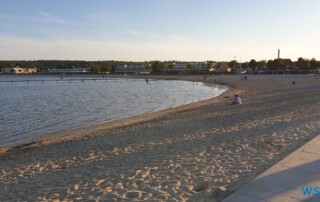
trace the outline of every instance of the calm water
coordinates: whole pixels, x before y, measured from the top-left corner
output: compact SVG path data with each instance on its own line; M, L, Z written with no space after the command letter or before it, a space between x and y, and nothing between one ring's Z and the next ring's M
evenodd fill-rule
M0 119L0 146L12 144L17 144L38 137L50 134L86 126L99 124L118 119L164 109L180 105L210 98L218 95L225 91L226 87L208 86L201 83L196 84L186 81L149 80L148 84L145 80L133 79L117 79L91 80L87 77L82 79L78 77L61 79L57 77L0 77L0 81L23 80L29 79L29 82L0 82L0 110L1 114ZM46 80L36 82L30 80Z

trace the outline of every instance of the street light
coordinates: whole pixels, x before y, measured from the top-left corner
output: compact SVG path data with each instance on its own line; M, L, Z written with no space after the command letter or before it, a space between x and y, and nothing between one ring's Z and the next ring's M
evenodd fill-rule
M234 56L234 72L236 75L236 65L235 67L236 61L236 56Z

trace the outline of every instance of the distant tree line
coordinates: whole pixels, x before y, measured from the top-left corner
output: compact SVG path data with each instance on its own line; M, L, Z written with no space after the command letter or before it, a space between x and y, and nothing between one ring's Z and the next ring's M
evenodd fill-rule
M152 69L152 73L162 73L165 68L174 68L174 64L185 63L190 71L191 72L195 67L193 63L180 61L146 61L142 62L122 61L95 61L61 60L22 60L14 61L12 60L8 61L2 60L4 61L0 61L0 68L7 67L13 67L18 66L26 68L37 68L39 72L44 72L49 69L58 69L81 68L91 68L93 73L103 73L107 72L112 73L114 72L116 67L125 65L130 66L145 66L149 69ZM265 60L257 61L253 59L248 62L244 62L240 63L235 60L229 62L229 67L238 69L241 68L245 69L250 68L254 70L256 69L261 70L289 70L293 69L298 70L312 70L320 67L320 61L317 61L314 57L310 60L299 57L297 61L293 62L288 59L283 59ZM207 61L208 67L209 67L216 62L212 61Z
M292 61L289 59L282 59L282 58L271 60L266 61L266 60L257 61L253 59L248 62L240 63L238 63L234 60L230 62L229 61L229 66L232 67L236 66L236 68L241 68L245 69L247 68L263 70L313 70L320 67L320 61L318 61L314 58L310 59L306 59L301 57L299 57L297 61Z

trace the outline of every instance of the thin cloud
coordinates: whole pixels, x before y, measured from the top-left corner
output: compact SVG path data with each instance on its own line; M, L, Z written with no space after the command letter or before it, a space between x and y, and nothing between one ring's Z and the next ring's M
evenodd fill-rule
M151 38L158 37L159 37L159 34L149 31L143 30L126 30L125 33L132 36L148 37L153 37Z
M43 16L48 20L51 22L60 24L64 24L65 22L65 20L58 18L45 12L41 12L41 11L37 13Z
M137 36L141 35L141 33L137 31L127 30L126 33L130 35Z
M0 14L0 20L10 21L25 22L35 22L37 23L42 21L38 18L32 17L34 16L22 15L6 15Z

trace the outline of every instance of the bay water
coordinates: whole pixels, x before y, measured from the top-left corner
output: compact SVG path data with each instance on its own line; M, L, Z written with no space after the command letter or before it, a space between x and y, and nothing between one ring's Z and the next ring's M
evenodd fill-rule
M157 111L189 103L211 98L219 95L227 89L227 87L221 86L207 85L203 83L175 80L157 80L131 79L123 79L107 78L97 79L97 77L68 77L64 78L56 77L21 77L17 76L13 77L7 77L1 76L0 81L0 146L18 144L47 135L78 128L100 124L149 112Z

